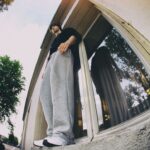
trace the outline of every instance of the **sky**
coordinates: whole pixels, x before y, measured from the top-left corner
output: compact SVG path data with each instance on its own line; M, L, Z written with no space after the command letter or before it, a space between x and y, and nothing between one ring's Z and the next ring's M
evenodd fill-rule
M15 60L19 60L23 67L23 75L26 79L25 84L25 91L22 91L20 95L19 96L20 102L17 106L17 114L12 115L11 119L15 126L14 134L20 139L22 130L23 123L22 120L23 111L28 89L33 72L41 49L40 48L41 45L49 25L51 20L55 13L61 0L35 0L37 1L29 0L14 0L14 1L11 6L8 7L8 11L1 12L0 15L0 54L1 56L8 55L12 60L17 59ZM8 129L8 125L5 123L1 124L0 125L0 134L6 136L8 136L9 131Z

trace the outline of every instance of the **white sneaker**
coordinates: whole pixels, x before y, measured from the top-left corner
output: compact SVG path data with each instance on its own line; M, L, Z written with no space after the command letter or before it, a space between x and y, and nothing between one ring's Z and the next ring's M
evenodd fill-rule
M44 145L43 144L44 140L47 140L49 138L47 137L45 138L40 140L36 140L32 143L36 146L39 147L43 147Z
M51 137L46 139L48 143L49 143L60 146L63 145L61 146L65 145L68 145L67 141L64 139L60 137Z

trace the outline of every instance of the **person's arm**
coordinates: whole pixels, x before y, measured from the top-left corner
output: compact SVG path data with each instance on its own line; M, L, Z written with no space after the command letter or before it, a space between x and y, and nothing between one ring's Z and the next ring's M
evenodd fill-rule
M70 36L68 40L63 43L60 44L58 48L58 49L62 54L67 51L70 46L76 43L76 38L73 34L72 36Z

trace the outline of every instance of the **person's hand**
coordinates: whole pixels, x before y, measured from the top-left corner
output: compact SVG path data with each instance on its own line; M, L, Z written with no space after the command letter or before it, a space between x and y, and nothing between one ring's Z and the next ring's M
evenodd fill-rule
M69 43L67 42L63 42L65 43L61 43L58 48L58 49L62 55L64 53L68 50L69 47Z

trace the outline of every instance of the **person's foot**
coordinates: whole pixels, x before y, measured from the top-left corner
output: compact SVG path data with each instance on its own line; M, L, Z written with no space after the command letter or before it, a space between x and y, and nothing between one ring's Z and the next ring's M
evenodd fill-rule
M45 142L48 137L45 138L40 140L36 140L33 142L34 146L41 147L45 146L44 145L43 142L44 144L44 140Z
M56 136L58 137L53 136L51 137L50 137L43 141L43 145L49 147L62 146L73 144L75 144L74 141L67 140L61 137Z
M73 144L76 144L74 142L70 141L68 142L64 139L60 137L46 137L46 138L39 140L34 141L34 143L33 144L38 147L43 147L44 146L48 147L61 146Z
M44 146L49 147L61 146L63 145L58 145L50 143L46 140L44 140L43 143Z

